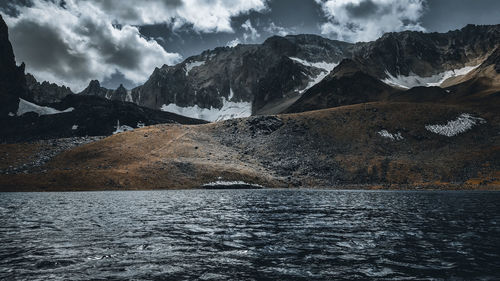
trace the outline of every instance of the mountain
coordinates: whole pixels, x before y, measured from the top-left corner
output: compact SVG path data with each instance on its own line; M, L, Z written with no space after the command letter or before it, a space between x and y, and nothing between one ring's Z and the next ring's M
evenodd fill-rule
M130 95L132 93L126 89L121 85L115 90L111 90L101 87L100 83L96 80L92 80L87 88L84 89L79 95L93 96L97 96L101 98L118 101L127 102L132 102L132 99Z
M52 103L60 102L64 98L69 95L73 94L70 88L45 81L41 83L38 82L34 76L28 73L25 77L30 99L39 104L44 105Z
M268 39L261 45L239 45L233 48L227 47L217 48L189 58L175 66L164 66L156 69L145 84L131 90L131 98L134 103L151 108L168 110L179 113L190 112L192 116L212 121L234 117L242 117L257 113L269 103L278 102L297 97L303 91L327 75L344 56L349 56L352 44L327 39L314 35L298 35L282 37L275 36ZM91 90L95 81L82 93L103 96L104 90L99 89ZM107 98L115 98L119 95L109 93Z
M500 26L475 26L469 25L463 29L442 34L438 33L406 32L386 34L374 42L356 45L353 58L344 60L324 79L316 85L308 90L296 101L283 111L289 113L306 111L360 103L379 101L417 102L437 102L455 104L459 104L473 99L472 95L479 97L477 90L479 86L468 83L457 85L481 74L486 66L497 57L500 44ZM482 87L491 90L495 89L493 84L482 81ZM483 104L490 104L484 100Z
M487 58L500 42L500 25L482 26L468 25L462 29L445 33L428 33L407 31L398 33L389 33L372 42L352 44L328 39L315 35L273 36L260 45L239 45L233 48L217 48L189 58L177 65L157 68L145 84L134 89L130 93L107 94L107 98L127 100L149 108L161 109L211 121L265 114L273 114L294 111L288 108L320 82L331 83L333 75L328 75L339 64L343 59L349 59L355 62L361 72L398 89L407 89L419 86L439 86L450 78L467 73ZM345 104L362 101L362 97L354 98L350 95ZM86 93L102 96L106 90L86 91ZM386 90L374 95L385 96ZM342 105L342 99L331 105ZM367 101L378 99L371 97ZM345 76L343 80L352 78Z
M486 25L482 26L468 25L462 29L443 33L428 33L409 31L394 33L387 33L377 40L366 44L357 45L354 58L365 66L367 73L381 79L392 77L417 77L424 77L428 79L419 82L435 83L439 82L444 72L463 68L467 66L477 66L486 58L488 54L496 48L500 42L500 25ZM426 86L422 84L413 85L410 84L406 87L419 86Z
M17 110L19 97L24 97L28 96L28 92L24 75L24 63L17 67L13 51L12 46L9 40L8 28L1 15L0 16L0 102L0 119L4 118L10 114L15 113Z
M294 113L336 107L340 106L370 102L385 100L392 93L398 90L363 71L363 67L356 61L349 59L344 59L327 77L307 91L294 103L283 112Z

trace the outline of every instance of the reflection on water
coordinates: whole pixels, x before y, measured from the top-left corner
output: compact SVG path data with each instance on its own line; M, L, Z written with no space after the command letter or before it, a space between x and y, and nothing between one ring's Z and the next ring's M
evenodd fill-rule
M160 280L169 279L233 280L272 279L290 280L333 279L359 279L404 280L415 279L500 280L500 193L489 192L388 192L309 190L194 190L186 191L108 192L76 193L0 193L0 280L70 280L109 279L113 280L134 279Z

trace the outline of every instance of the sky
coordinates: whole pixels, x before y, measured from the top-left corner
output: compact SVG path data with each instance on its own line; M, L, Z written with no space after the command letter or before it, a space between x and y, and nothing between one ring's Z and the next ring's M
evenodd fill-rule
M145 82L156 67L166 64L173 65L182 61L188 57L219 46L260 43L270 36L307 33L350 42L371 41L388 32L407 30L430 32L444 32L461 28L468 24L500 24L500 0L141 0L0 0L0 12L7 23L17 62L25 62L27 71L31 73L40 81L48 81L68 86L75 92L83 90L91 80L98 79L104 87L115 88L122 84L129 89Z

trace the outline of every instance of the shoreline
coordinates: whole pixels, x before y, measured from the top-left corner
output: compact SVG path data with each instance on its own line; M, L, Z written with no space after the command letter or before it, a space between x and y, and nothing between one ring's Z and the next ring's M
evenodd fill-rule
M126 187L122 188L68 188L64 189L52 188L23 188L17 189L0 187L0 193L14 193L18 192L23 193L70 192L102 192L125 191L158 191L181 190L204 190L208 191L227 190L244 190L249 191L253 190L257 191L274 190L310 190L353 191L434 191L438 192L455 191L481 191L500 192L500 186L479 186L465 185L441 186L435 185L427 187L413 186L405 186L401 185L386 187L380 187L380 185L346 185L330 187L273 187L251 188L206 188L202 186L193 188L130 188Z

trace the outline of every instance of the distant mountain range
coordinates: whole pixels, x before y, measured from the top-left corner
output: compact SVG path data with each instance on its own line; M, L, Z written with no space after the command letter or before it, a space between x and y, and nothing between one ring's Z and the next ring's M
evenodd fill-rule
M432 33L412 32L390 33L373 42L352 44L328 39L313 35L300 35L281 37L276 36L268 39L261 45L239 45L233 48L227 47L217 48L189 58L175 66L164 66L156 69L145 84L129 91L121 87L113 91L100 87L97 81L92 81L82 94L103 97L108 99L133 102L139 105L153 109L163 109L211 121L262 114L273 114L294 111L286 107L296 108L300 105L292 105L299 97L313 95L311 87L325 80L332 80L328 75L338 64L342 64L334 70L338 77L353 67L374 79L382 81L387 85L399 88L411 88L417 86L439 86L449 78L462 74L483 62L495 49L500 41L500 26L477 26L469 25L461 30L444 33ZM360 97L346 97L331 105L335 106L378 99L388 91L381 85L377 91L370 90L368 99Z

